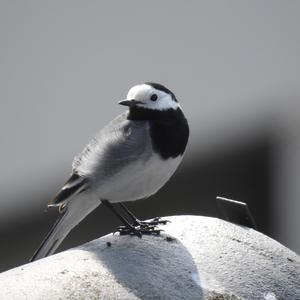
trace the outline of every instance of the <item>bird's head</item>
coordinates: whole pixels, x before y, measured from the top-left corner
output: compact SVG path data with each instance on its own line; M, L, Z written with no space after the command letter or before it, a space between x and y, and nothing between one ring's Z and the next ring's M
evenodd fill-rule
M121 105L129 106L130 109L135 107L153 110L159 111L170 110L177 110L180 106L175 96L171 91L161 84L155 83L146 82L146 83L134 86L129 91L126 99L118 102Z

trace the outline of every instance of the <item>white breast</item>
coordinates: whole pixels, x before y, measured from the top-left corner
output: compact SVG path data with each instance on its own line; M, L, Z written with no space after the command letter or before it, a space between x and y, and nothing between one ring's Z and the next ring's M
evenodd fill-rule
M168 181L175 171L182 160L182 156L180 156L166 160L161 159L158 154L153 154L146 162L138 161L129 165L120 172L116 174L105 183L100 186L95 192L100 199L106 199L113 203L115 202L132 201L148 197L155 193Z

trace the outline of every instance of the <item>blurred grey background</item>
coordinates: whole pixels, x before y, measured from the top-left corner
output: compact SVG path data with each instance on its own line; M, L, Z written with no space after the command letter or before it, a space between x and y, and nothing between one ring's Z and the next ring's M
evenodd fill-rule
M300 1L294 1L32 1L11 1L0 0L0 138L0 270L5 270L26 262L33 253L52 224L56 216L55 211L44 212L47 201L57 192L69 175L73 158L102 126L125 109L116 104L132 85L146 81L160 82L172 89L181 102L190 123L191 135L185 159L178 171L167 185L151 199L129 204L130 208L143 219L158 215L193 214L220 216L214 198L219 195L247 202L261 231L271 236L296 252L300 253L300 130L299 110L300 106L300 30ZM119 221L101 206L73 231L60 249L64 249L90 240L113 230Z

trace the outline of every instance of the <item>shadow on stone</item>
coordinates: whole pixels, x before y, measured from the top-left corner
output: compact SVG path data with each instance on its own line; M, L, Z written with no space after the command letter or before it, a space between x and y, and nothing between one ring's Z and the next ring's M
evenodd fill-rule
M116 280L118 282L137 297L143 299L184 299L203 299L203 293L197 268L195 263L191 255L184 245L178 240L171 236L162 233L160 236L143 236L141 240L134 236L130 237L126 236L123 237L119 236L112 237L107 244L107 248L102 251L92 251L97 260L109 270Z

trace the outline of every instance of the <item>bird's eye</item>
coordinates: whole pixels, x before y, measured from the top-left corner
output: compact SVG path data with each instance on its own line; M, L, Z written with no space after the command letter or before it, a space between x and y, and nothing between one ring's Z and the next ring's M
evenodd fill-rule
M150 98L152 101L156 101L158 98L157 94L152 94Z

